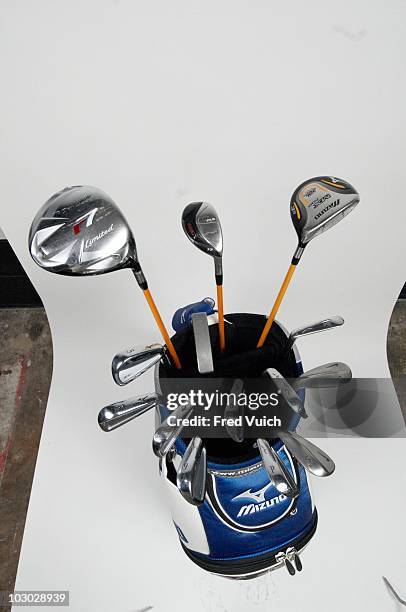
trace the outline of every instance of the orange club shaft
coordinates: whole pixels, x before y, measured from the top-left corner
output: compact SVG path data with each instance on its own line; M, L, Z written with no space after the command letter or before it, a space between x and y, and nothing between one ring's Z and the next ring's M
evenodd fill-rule
M182 369L181 363L178 356L174 346L171 340L164 324L157 308L150 292L149 289L144 289L143 292L153 315L156 322L160 330L173 361L174 364L177 369Z
M257 348L262 347L267 337L277 313L284 296L288 287L294 272L296 268L296 264L291 264L286 275L278 294L271 312L268 318L257 344Z
M223 289L222 285L216 285L217 291L217 299L218 311L219 323L218 321L219 329L219 338L220 350L222 354L225 350L225 330L224 317L223 294Z

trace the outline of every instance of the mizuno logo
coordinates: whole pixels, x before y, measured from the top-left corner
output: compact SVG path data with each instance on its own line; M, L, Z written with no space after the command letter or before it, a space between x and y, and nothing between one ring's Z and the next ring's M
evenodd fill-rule
M245 498L252 499L254 503L247 504L240 507L237 517L246 516L254 513L263 511L282 502L286 499L285 495L281 494L268 500L265 499L265 495L268 489L273 486L272 483L269 483L261 489L257 491L253 491L250 489L234 497L232 501Z
M314 219L317 220L329 210L332 208L337 207L340 203L340 199L338 199L334 201L327 206L316 215L315 215Z

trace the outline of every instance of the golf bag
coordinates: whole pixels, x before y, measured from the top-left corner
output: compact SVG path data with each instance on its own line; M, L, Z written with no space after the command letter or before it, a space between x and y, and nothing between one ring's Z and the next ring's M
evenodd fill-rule
M277 437L269 442L298 483L299 495L293 499L280 494L270 481L254 439L246 439L239 444L231 439L208 438L204 440L207 453L207 486L205 500L201 506L190 505L180 494L176 485L176 468L190 440L178 438L174 448L161 462L161 472L174 522L184 552L195 564L212 573L234 579L253 578L272 569L285 566L291 575L303 568L299 554L314 535L317 525L317 512L313 503L306 472ZM213 377L258 377L267 367L274 367L285 377L298 377L303 371L299 355L295 347L286 352L287 334L280 324L274 323L266 344L260 349L254 348L266 319L263 315L233 314L226 317L227 353L223 356L214 354L215 369ZM173 341L183 365L181 373L163 362L155 368L155 383L157 392L164 394L169 379L177 377L192 378L198 376L192 328L190 326L175 334ZM156 413L157 426L171 413L166 406L159 406ZM213 351L218 345L218 325L211 325L209 329Z

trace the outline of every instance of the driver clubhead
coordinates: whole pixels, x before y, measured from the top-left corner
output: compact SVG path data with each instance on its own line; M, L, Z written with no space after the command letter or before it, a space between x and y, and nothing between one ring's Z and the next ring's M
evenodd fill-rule
M213 206L206 202L195 202L186 206L182 214L182 226L187 237L194 245L202 251L216 258L221 258L223 250L223 239L221 225L217 214Z
M34 218L29 235L29 248L31 256L40 267L54 273L68 275L88 275L101 274L131 266L137 259L135 242L131 231L124 217L112 199L98 188L89 186L70 186L60 191L47 200Z
M140 376L151 368L161 360L164 354L164 347L160 344L152 344L145 346L139 345L121 351L114 356L111 367L112 376L117 385L123 386L128 384Z
M359 194L348 182L341 179L329 176L321 176L304 181L293 193L290 204L291 218L299 239L299 244L303 247L313 239L339 222L356 207L360 200Z

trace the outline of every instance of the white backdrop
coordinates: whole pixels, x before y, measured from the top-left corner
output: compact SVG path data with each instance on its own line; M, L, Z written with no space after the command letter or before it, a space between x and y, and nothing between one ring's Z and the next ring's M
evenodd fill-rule
M225 236L225 311L268 312L297 242L287 206L294 187L308 177L326 173L348 179L361 193L361 204L342 224L310 245L305 254L278 316L289 327L340 313L347 321L342 329L301 342L301 352L306 368L337 359L350 363L356 376L388 376L385 339L393 306L404 280L404 161L405 157L404 68L406 7L402 1L282 2L272 0L170 1L94 0L63 2L4 2L0 21L2 194L0 224L44 301L54 341L54 373L26 527L16 589L70 589L72 610L133 612L151 604L155 610L305 611L393 610L380 576L385 573L406 590L402 508L405 503L404 440L327 440L322 442L338 463L332 479L314 484L321 519L318 536L303 556L304 571L294 579L280 571L259 588L259 604L244 598L251 588L205 575L184 556L160 493L156 462L149 447L154 419L151 414L107 436L97 428L97 412L105 403L153 389L148 375L124 391L115 387L109 371L112 354L128 343L160 340L149 312L130 271L86 279L51 276L33 265L27 250L27 235L34 213L51 194L69 184L87 183L101 187L117 201L134 230L141 262L166 322L178 306L214 294L212 262L190 246L180 227L180 213L187 202L205 198L218 208Z

